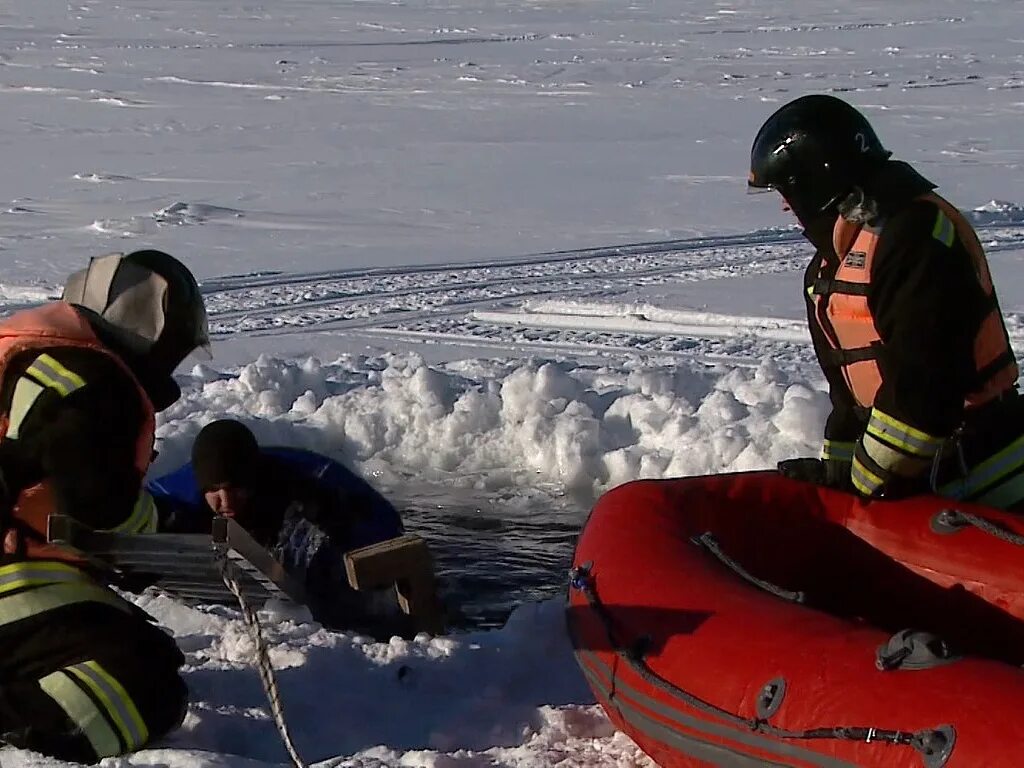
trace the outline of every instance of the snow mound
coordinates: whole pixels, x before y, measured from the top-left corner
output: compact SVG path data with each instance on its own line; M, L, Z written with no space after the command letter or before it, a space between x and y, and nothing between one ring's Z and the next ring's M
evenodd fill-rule
M194 203L176 202L154 213L153 218L160 225L170 225L177 226L203 224L211 220L240 218L244 216L243 212L232 208L206 204Z
M412 353L369 358L352 355L327 364L316 359L282 360L267 356L227 373L199 365L182 381L184 397L162 415L158 431L160 456L153 470L160 473L187 459L192 439L205 422L228 416L248 422L262 443L301 446L351 462L385 482L405 475L492 488L494 483L527 486L545 483L598 492L629 480L760 469L786 457L817 454L828 402L825 393L794 380L768 360L753 370L709 368L698 364L619 370L542 359L471 361L432 367Z
M151 228L145 220L138 217L132 217L128 219L96 219L86 228L90 231L102 235L112 235L125 238L138 237L151 234Z
M1024 223L1024 207L1017 204L1005 201L993 200L966 213L968 219L978 225L999 225Z
M86 181L92 183L113 183L129 181L136 181L134 177L126 175L101 172L79 172L72 175L73 180Z
M58 299L61 293L61 288L41 285L34 286L12 285L0 283L0 305L10 304L19 305L28 305Z
M87 229L93 232L104 235L114 235L120 237L133 237L154 236L161 227L170 227L200 225L216 221L221 222L234 221L245 217L245 213L232 208L198 203L175 202L150 214L133 216L123 219L119 218L97 219ZM93 181L111 181L111 177L97 175L96 179L84 177L80 180Z

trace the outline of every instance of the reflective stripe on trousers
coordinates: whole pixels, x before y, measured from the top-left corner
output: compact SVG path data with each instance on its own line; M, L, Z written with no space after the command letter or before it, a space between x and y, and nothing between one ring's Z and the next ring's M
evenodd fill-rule
M38 682L40 689L56 703L93 748L98 759L135 750L147 742L150 733L136 705L121 683L98 662L90 660L66 667L43 677ZM80 569L65 563L53 561L23 561L0 567L0 628L76 603L102 603L131 613L132 607L112 591L97 583Z
M1000 451L970 468L965 476L939 486L938 493L951 498L979 503L1002 509L1007 509L1019 505L1024 499L1024 436L1021 436Z
M39 682L40 687L65 713L89 742L98 758L118 755L138 749L148 741L149 733L134 701L118 680L96 661L92 660L63 668L42 678Z

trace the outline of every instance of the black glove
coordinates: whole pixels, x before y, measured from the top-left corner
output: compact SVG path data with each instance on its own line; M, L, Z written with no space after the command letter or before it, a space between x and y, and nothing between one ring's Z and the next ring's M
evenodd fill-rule
M794 458L780 461L777 466L779 473L788 478L826 486L826 476L825 461L817 458Z
M851 477L852 462L838 459L827 459L822 460L825 470L825 486L852 493L856 493Z
M846 491L852 491L852 484L850 478L851 462L832 459L825 460L816 458L797 458L780 461L777 466L779 473L789 478Z

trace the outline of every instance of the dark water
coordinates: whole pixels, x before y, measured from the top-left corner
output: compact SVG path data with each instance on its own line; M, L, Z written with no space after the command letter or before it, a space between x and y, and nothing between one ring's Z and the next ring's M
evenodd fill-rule
M481 628L500 627L518 604L565 595L566 576L578 535L593 499L576 498L538 490L496 492L428 485L412 489L407 486L385 494L402 510L406 529L425 538L431 547L444 601L462 614L456 625Z

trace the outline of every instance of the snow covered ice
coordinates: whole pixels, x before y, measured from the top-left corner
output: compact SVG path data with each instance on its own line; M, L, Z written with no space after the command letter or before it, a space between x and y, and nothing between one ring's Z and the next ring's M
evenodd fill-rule
M896 155L916 165L975 220L989 255L1014 348L1024 352L1024 195L1020 193L1022 89L1018 4L1011 0L909 0L900 3L658 2L460 0L455 3L303 0L258 4L221 0L43 3L13 0L0 11L0 267L0 305L6 312L55 297L64 276L98 253L152 246L182 257L202 280L215 336L215 361L182 371L183 399L160 417L158 473L179 464L203 423L225 415L242 418L262 441L317 449L358 467L390 496L476 493L563 507L575 498L577 523L596 494L628 479L753 469L817 451L827 400L810 350L798 284L809 252L772 197L745 195L746 156L756 127L777 105L806 92L836 92L863 109ZM502 629L379 644L278 615L266 622L291 724L302 756L329 767L646 766L646 758L602 716L574 665L557 599L519 606ZM247 768L286 760L249 661L252 647L236 611L191 608L151 594L137 600L175 634L186 654L193 704L183 728L159 747L103 765ZM50 768L56 761L5 748L3 768Z
M375 644L359 638L287 622L270 625L272 652L294 737L306 759L328 760L327 764L364 767L393 766L485 765L526 759L547 766L568 758L568 765L592 765L610 751L624 758L636 755L636 748L613 731L589 700L589 694L574 667L571 651L564 637L561 605L552 602L522 606L502 631L407 641L396 638L389 644ZM249 665L253 645L237 619L185 608L161 596L141 604L175 628L194 665L190 670L190 685L201 704L194 707L181 730L162 749L127 758L128 764L143 765L189 762L218 765L278 762L283 755L272 723L264 710L263 692ZM216 753L246 755L248 760L217 758Z

